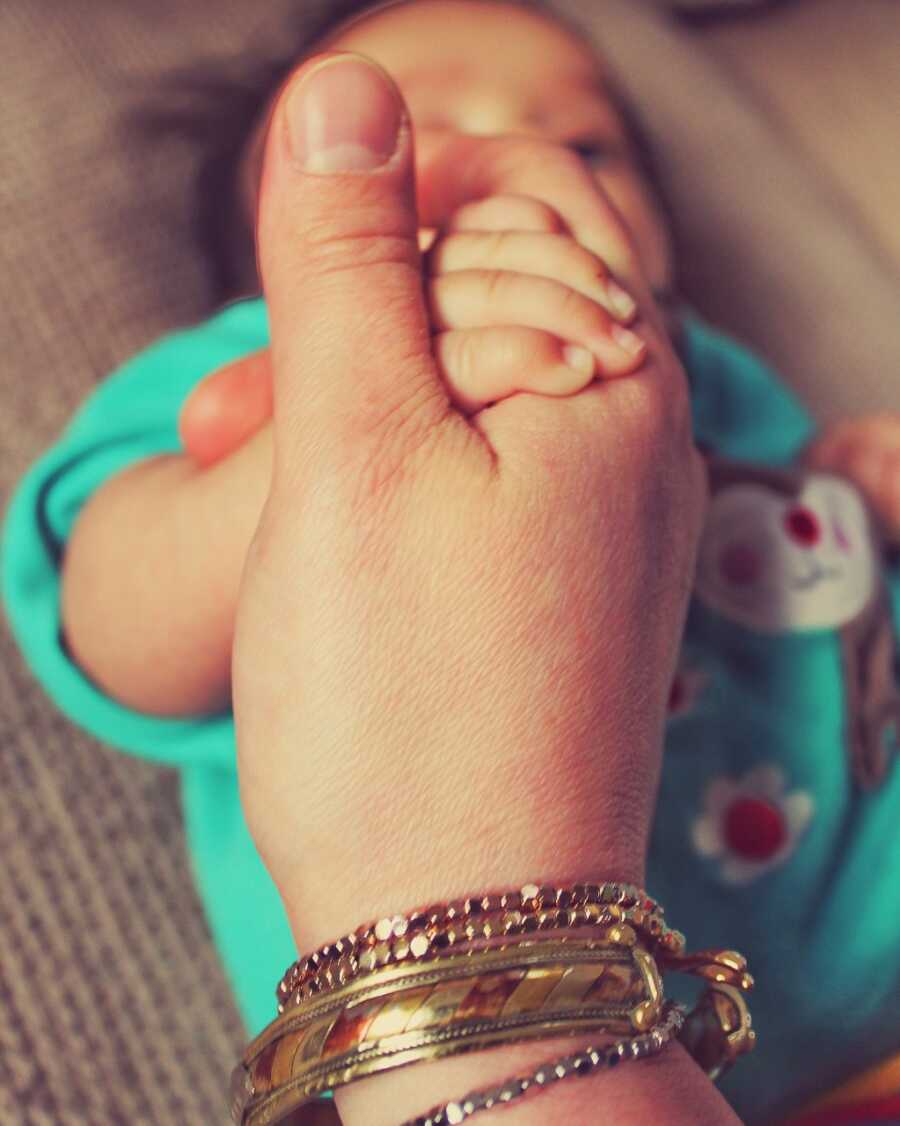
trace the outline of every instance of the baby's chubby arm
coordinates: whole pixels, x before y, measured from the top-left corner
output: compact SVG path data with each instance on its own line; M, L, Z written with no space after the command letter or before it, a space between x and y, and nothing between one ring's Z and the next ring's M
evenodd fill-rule
M138 464L111 479L84 507L69 539L63 566L61 609L64 636L72 658L103 691L126 706L148 714L175 716L216 713L229 706L231 640L242 565L268 489L271 460L270 432L266 427L216 465L201 469L186 455L161 456Z
M267 351L246 357L200 384L182 410L181 429L186 453L155 458L138 464L111 479L83 507L68 543L63 565L61 610L64 636L73 659L102 690L133 710L154 715L183 716L221 712L229 706L231 647L241 570L269 488L272 452L268 419L271 407ZM633 300L613 282L601 260L577 244L548 205L523 197L494 197L461 207L424 260L435 353L452 405L471 416L494 401L523 390L558 395L574 394L594 378L624 376L639 367L646 353L642 341L625 327L636 316Z

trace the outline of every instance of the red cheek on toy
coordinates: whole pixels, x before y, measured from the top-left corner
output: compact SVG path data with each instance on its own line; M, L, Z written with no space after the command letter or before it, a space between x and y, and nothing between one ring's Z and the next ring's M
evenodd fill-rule
M727 544L719 559L719 566L722 577L732 586L744 587L753 585L761 578L764 568L764 560L762 554L751 544L741 541Z

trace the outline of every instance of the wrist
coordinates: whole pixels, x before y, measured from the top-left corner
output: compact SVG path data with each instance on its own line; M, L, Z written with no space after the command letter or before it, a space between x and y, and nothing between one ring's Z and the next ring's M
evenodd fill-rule
M499 841L479 843L478 849L462 847L442 862L425 863L423 852L412 854L403 866L392 864L382 855L349 871L325 866L330 879L316 880L316 893L306 877L302 891L293 899L280 888L298 951L305 954L369 922L400 913L407 914L432 904L460 900L474 893L511 891L530 883L568 885L610 882L644 887L644 858L623 854L612 860L615 851L599 842L591 852L571 853L556 839L555 848L528 849L517 839L501 849Z
M277 881L299 951L309 951L369 921L479 892L512 890L528 883L565 884L615 882L645 885L646 832L656 779L634 779L641 766L657 759L656 755L636 753L630 794L613 785L598 756L583 746L576 754L571 748L543 751L544 766L535 757L533 770L523 763L517 771L506 771L502 787L488 769L461 784L457 769L439 764L464 762L467 751L455 756L445 750L434 756L434 765L421 767L423 781L415 790L389 785L370 788L362 803L349 804L348 786L340 790L343 804L339 826L323 807L327 798L309 799L306 811L315 811L315 863L291 863L287 881ZM366 754L365 758L386 762L390 755Z

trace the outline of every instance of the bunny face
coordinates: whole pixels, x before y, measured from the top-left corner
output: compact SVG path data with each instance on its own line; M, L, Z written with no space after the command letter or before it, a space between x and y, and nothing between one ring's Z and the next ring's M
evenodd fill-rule
M871 528L865 506L857 490L843 479L822 474L808 475L799 493L788 495L755 481L727 485L713 495L699 554L696 594L700 601L722 615L753 630L763 633L838 628L860 615L877 590L877 568Z

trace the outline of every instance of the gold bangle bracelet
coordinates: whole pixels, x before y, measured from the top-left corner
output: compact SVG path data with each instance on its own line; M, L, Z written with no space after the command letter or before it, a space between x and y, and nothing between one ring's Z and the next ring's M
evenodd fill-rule
M756 1043L744 995L754 987L743 956L729 949L686 953L684 935L666 926L663 909L640 889L623 883L525 886L521 889L452 901L371 923L293 963L277 988L278 1016L247 1047L232 1074L232 1116L240 1126L267 1126L289 1116L294 1125L317 1126L338 1121L333 1102L316 1097L324 1091L391 1068L504 1043L589 1030L637 1036L618 1042L639 1055L660 1049L661 1013L666 1015L664 1044L675 1033L714 1080ZM664 1000L661 972L689 973L707 981L707 989L687 1018ZM579 1075L595 1065L582 1060ZM590 1050L600 1059L606 1049Z
M274 1121L328 1089L386 1069L490 1045L583 1030L602 1030L619 1035L650 1028L659 1017L663 1002L661 982L653 959L639 947L617 948L586 942L547 941L448 957L435 963L411 967L390 967L280 1017L249 1046L232 1079L234 1119L249 1126Z
M397 961L439 957L454 946L473 939L521 935L549 929L565 929L575 926L624 922L637 928L668 951L678 953L684 949L684 935L665 926L663 909L641 889L629 884L610 882L598 884L548 885L526 884L517 890L472 896L383 918L323 946L292 964L279 983L276 993L279 1013L294 1001L346 983L351 977Z

